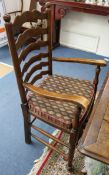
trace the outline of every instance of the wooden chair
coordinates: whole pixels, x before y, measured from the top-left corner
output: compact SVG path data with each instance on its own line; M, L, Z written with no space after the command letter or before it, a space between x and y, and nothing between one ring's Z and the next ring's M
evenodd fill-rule
M106 62L103 60L98 60L79 58L52 58L51 33L51 13L49 9L43 14L35 10L33 11L28 11L24 12L21 16L17 16L13 23L10 22L10 16L4 16L6 30L8 38L9 46L12 57L14 67L19 90L21 98L21 104L24 120L25 140L27 144L31 143L31 136L48 146L55 151L61 154L68 162L68 170L72 172L72 163L74 155L75 148L82 133L84 126L90 115L94 102L97 89L98 79L100 71L100 66L106 66ZM81 80L70 77L66 77L61 75L52 75L52 60L62 62L71 62L75 63L88 64L96 66L96 71L93 83L89 81L85 80ZM36 118L54 127L59 129L64 132L69 134L69 144L65 143L59 139L55 138L52 134L48 133L35 125L34 122ZM38 131L46 136L51 138L60 144L65 146L69 149L68 156L61 150L59 150L52 145L46 142L37 136L33 132L32 134L31 128ZM19 32L22 26L26 22L32 22L36 23L41 20L41 21L46 20L48 25L44 28L39 27L27 29L16 38L15 35L17 30ZM35 42L28 43L29 38L30 39L44 34L48 35L46 41L38 40Z

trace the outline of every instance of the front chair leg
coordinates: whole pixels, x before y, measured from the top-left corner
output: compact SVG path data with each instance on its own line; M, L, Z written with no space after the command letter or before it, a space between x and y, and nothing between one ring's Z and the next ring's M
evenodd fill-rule
M74 155L76 144L77 138L77 134L76 130L72 130L70 135L69 144L70 146L68 156L68 171L71 171L69 172L73 171L73 161Z
M22 111L24 119L24 128L25 138L25 142L28 144L32 143L31 142L31 133L30 135L31 131L30 120L30 115L28 111L28 108L26 104L21 104Z
M75 148L77 144L78 138L78 131L79 121L79 117L81 113L82 108L80 107L78 107L77 114L77 115L73 121L72 119L72 128L70 133L69 146L70 144L68 159L68 171L73 171L74 170L73 165L73 160L74 156Z

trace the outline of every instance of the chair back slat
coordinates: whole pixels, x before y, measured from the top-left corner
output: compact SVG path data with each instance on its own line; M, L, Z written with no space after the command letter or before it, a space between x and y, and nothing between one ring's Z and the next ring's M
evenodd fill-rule
M32 69L28 72L30 73L27 73L26 78L25 76L24 82L28 82L30 78L33 74L34 72L40 70L44 67L48 66L50 64L47 62L42 62L38 64L31 68Z
M41 71L38 75L34 76L30 82L32 84L33 84L38 80L40 79L45 75L49 74L49 71L47 70L45 71Z
M16 49L18 49L28 42L28 40L32 39L30 38L35 38L36 36L40 36L44 34L47 34L47 28L43 28L45 29L38 27L36 28L34 28L26 30L21 34L19 36L16 41Z
M15 34L20 32L21 30L22 25L23 25L28 22L31 23L31 22L35 22L35 24L38 20L39 18L40 20L47 19L48 18L48 14L46 13L41 13L37 11L37 12L36 14L36 10L32 10L34 11L26 11L20 15L18 15L15 19L13 23L13 33Z
M36 42L34 44L34 42L30 44L27 46L22 50L21 51L18 57L19 57L19 63L21 64L22 61L25 61L26 58L29 53L35 50L40 50L40 48L48 45L48 41L40 41Z
M44 13L39 12L36 10L32 11L27 11L16 17L13 23L9 22L11 21L10 16L5 16L4 21L5 19L5 24L10 50L12 57L13 62L17 80L22 101L25 102L26 97L24 95L25 90L23 86L23 82L31 82L32 84L37 83L37 79L38 80L49 74L50 76L52 73L52 56L51 35L50 23L51 19L51 11L47 11ZM27 28L26 27L24 31L21 30L23 26L23 25L28 22L34 24L32 27ZM41 20L41 25L44 20L44 22L45 26L40 25L40 28L38 25ZM43 41L42 38L45 38ZM45 36L46 33L46 37Z
M41 53L37 55L32 57L31 58L23 67L22 70L22 78L24 74L26 71L27 73L27 71L32 64L36 62L41 61L42 58L46 58L48 55L48 53Z

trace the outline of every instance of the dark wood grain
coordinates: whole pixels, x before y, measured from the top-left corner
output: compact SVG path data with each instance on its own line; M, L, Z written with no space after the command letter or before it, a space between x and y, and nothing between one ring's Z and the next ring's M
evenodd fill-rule
M88 13L96 14L101 15L107 16L109 13L109 8L108 6L100 5L95 4L97 3L90 4L83 2L77 2L70 0L65 1L67 0L55 0L57 1L52 0L48 1L50 0L44 2L46 3L45 6L47 7L53 5L61 6L61 8L64 7L62 8L66 7L70 7L70 10L83 12Z
M80 142L79 150L81 153L100 161L105 162L103 163L109 164L109 121L108 123L109 117L108 113L109 109L109 95L108 97L109 91L109 73L108 71L106 79L101 90L94 108L90 119L87 127L84 133L83 137Z
M47 41L42 41L44 42L41 41L36 42L32 43L27 46L22 50L21 51L19 55L18 54L19 59L19 63L22 63L20 62L25 61L26 58L29 53L35 50L40 50L41 47L47 46L48 41L47 43ZM38 55L37 54L37 56L38 56Z
M106 66L107 64L105 60L98 60L86 58L57 58L53 57L53 61L66 62L78 63L85 64L95 65L102 66Z
M30 78L33 74L35 72L38 70L40 70L44 67L48 66L50 64L47 62L42 62L32 67L30 71L26 74L26 76L24 80L24 82L28 82Z
M44 75L50 74L49 73L48 69L47 71L42 71L37 75L34 76L30 82L32 84L34 84L37 80L41 79Z
M22 69L22 77L26 71L27 72L28 69L32 64L36 62L41 61L42 58L48 57L48 53L41 53L37 55L32 57L31 58L28 62L26 62Z
M22 13L22 14L17 16L14 21L13 24L14 25L13 29L13 33L15 34L20 32L21 28L21 27L24 23L28 22L32 23L30 22L35 22L36 23L39 18L40 20L43 19L47 19L47 14L46 13L44 14L36 13L34 9L33 11L26 11Z
M34 28L29 29L25 30L22 34L20 34L16 41L16 47L18 48L27 43L25 42L27 41L31 38L38 36L36 35L40 35L40 36L44 34L47 34L48 30L46 29L42 29L44 28L37 27L36 29Z

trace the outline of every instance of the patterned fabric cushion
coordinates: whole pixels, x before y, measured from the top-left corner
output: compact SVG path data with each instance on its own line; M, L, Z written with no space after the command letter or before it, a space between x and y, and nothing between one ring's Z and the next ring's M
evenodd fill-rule
M41 118L47 121L49 121L59 125L62 127L69 129L72 127L72 120L76 115L77 107L78 106L70 102L59 101L57 100L52 100L42 97L39 96L32 93L29 93L29 97L28 101L29 109L32 114ZM49 91L54 92L65 94L69 94L71 95L75 94L80 95L85 97L89 100L91 100L92 96L93 96L94 90L93 86L90 81L81 80L75 79L68 77L61 76L57 75L52 75L54 76L49 76L43 80L39 87L43 88ZM82 111L83 114L86 111Z

